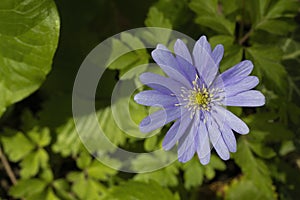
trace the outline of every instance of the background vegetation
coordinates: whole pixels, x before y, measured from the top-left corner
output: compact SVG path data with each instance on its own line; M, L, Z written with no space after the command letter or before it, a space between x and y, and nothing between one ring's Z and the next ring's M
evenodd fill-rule
M180 1L162 0L155 1L119 0L91 0L87 1L71 0L1 0L0 5L0 155L0 198L5 199L30 199L34 200L77 199L137 199L146 200L158 199L163 200L184 199L281 199L290 200L299 198L300 194L300 87L300 29L299 0L184 0ZM111 169L103 165L89 154L81 143L75 130L71 110L71 93L76 73L85 56L101 41L121 31L145 25L170 28L184 33L196 39L203 34L207 35L212 46L222 42L225 48L225 55L220 67L222 71L244 59L253 60L255 67L253 74L259 77L261 83L258 87L265 95L267 99L266 105L258 109L239 108L231 109L248 123L251 130L249 134L238 138L238 150L228 162L221 161L214 152L209 165L203 167L196 157L184 165L176 161L170 166L154 172L142 174L130 174ZM147 152L160 147L165 128L161 133L146 140L128 137L117 128L108 109L110 105L110 93L119 75L138 64L152 62L148 51L139 51L124 56L118 64L112 65L105 75L106 87L101 89L97 95L98 110L102 115L100 122L107 124L106 132L111 140L120 147L138 152ZM145 108L132 105L131 110L137 122L148 113ZM152 161L145 159L140 161L146 166Z

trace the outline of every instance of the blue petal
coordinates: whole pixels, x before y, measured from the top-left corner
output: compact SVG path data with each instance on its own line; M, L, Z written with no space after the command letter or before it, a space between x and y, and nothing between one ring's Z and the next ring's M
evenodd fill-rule
M169 130L164 138L163 143L163 148L166 150L170 150L183 135L191 123L192 120L189 117L189 113L184 113L180 120L177 120Z
M191 84L196 78L197 72L195 67L189 62L184 58L178 55L177 54L176 59L179 65L182 72L185 76L190 82Z
M211 117L207 119L207 128L209 133L209 137L211 142L219 156L224 160L228 160L230 157L229 151L223 139L222 135L218 126L214 119Z
M156 89L156 87L154 86L158 85L167 89L172 92L170 93L165 93L170 95L171 94L180 95L181 93L181 89L183 86L181 83L169 78L164 77L153 73L147 72L140 75L140 79L142 83ZM161 89L160 91L162 92Z
M217 117L215 119L217 123L220 128L221 133L224 141L230 152L236 152L236 147L237 149L236 143L236 139L234 135L234 134L231 129L224 121L219 119L217 115Z
M160 92L153 90L148 90L139 93L134 96L134 100L138 103L143 105L150 106L166 107L173 106L178 103L178 99L176 97L164 94L163 94Z
M187 87L188 87L192 86L190 82L188 80L184 75L177 62L177 61L173 55L168 49L168 51L160 49L156 49L152 51L152 56L154 60L169 77L175 80L180 82L186 86Z
M195 119L194 119L190 127L187 131L186 134L179 139L178 146L178 159L179 161L184 163L190 160L194 155L196 151L196 148L195 141L198 129L198 124L195 123Z
M198 157L201 163L204 165L208 164L210 160L211 151L209 138L207 129L203 121L200 121L199 123L199 127L197 135L197 139L196 142L198 143L197 147L197 151Z
M181 116L181 109L177 107L170 107L172 108L168 108L157 111L148 116L142 120L140 124L140 128L141 132L147 133L157 129L161 127L170 122L175 120Z
M250 107L254 107L261 106L265 104L265 98L263 94L259 91L255 90L250 90L237 94L238 95L228 97L223 101L225 105L230 106L239 106Z
M224 123L225 123L232 129L238 133L242 134L246 134L249 133L249 129L247 125L239 118L235 115L226 109L220 106L214 106L214 108L218 114L219 116L216 115L216 118L219 118L220 122L224 122L222 121L225 120Z
M212 82L215 78L219 69L212 57L211 54L211 49L210 45L207 41L205 36L202 36L195 44L193 51L194 64L198 71L200 77L202 77L205 82L207 86L210 86Z
M223 45L220 44L216 46L212 52L211 55L217 66L219 65L222 59L224 53L224 49Z
M178 39L177 40L175 43L174 47L174 51L177 57L178 56L179 56L184 59L188 62L193 65L193 61L190 53L189 50L186 45L182 40Z
M236 139L232 130L227 126L229 125L224 125L222 129L221 128L222 134L222 136L230 152L236 152L237 148L236 143Z
M223 82L225 86L228 85L232 84L232 83L242 79L247 76L251 73L253 69L253 65L251 61L247 60L245 60L232 67L221 74L220 77Z
M259 82L258 78L255 76L249 76L239 81L236 83L235 83L225 86L225 95L227 98L231 96L233 96L237 94L251 89L255 87Z

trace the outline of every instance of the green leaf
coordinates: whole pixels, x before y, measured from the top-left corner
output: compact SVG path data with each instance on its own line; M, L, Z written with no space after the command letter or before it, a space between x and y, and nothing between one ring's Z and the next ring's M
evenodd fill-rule
M147 19L145 21L145 25L149 27L155 27L170 28L171 30L172 26L172 25L169 19L165 18L162 12L160 12L157 8L153 7L151 7L148 13Z
M289 153L295 150L296 148L293 141L291 140L286 140L288 141L283 141L280 148L279 153L281 156L287 155Z
M128 33L121 33L120 40L116 39L112 39L112 50L110 60L114 61L107 67L110 69L119 69L120 71L120 77L124 74L129 70L137 66L144 65L142 64L147 64L150 56L149 55L143 43L138 37L134 37L134 36ZM124 54L123 53L124 51L128 51L128 53ZM126 77L129 78L133 78L131 77Z
M144 144L144 148L146 151L150 151L154 150L157 146L157 139L158 141L157 135L155 135L151 137L145 139Z
M232 22L225 18L220 12L218 8L218 1L216 0L207 1L205 0L194 0L190 2L190 7L197 15L195 22L201 25L209 28L217 32L218 33L228 35L233 35L234 33L235 27L235 23Z
M26 1L14 0L3 0L0 6L0 78L1 76L0 87L1 96L0 103L0 117L8 106L26 97L39 88L41 84L45 79L51 68L53 56L58 44L59 26L59 17L54 2L51 0L30 0Z
M6 130L6 132L10 134L6 135L2 135L1 138L5 153L8 155L10 161L16 162L20 160L30 153L35 147L35 145L26 137L24 133L11 130Z
M105 190L104 186L99 182L95 181L94 179L90 179L85 177L84 173L75 173L77 174L73 174L72 177L67 178L70 180L71 178L73 183L71 190L81 199L88 199L95 200L99 199L101 195Z
M266 17L269 19L280 18L278 17L289 16L286 14L291 13L296 13L299 9L299 1L295 0L278 0L271 8L267 14Z
M272 34L281 35L286 35L294 30L296 26L295 25L297 24L290 22L292 21L274 20L266 20L258 24L255 28L261 30L263 30Z
M157 27L171 29L168 31L165 29L162 30L157 28L158 29L151 29L143 31L140 33L140 37L145 38L145 42L146 41L150 44L156 46L158 43L166 45L168 43L172 29L172 25L169 19L168 19L164 16L163 12L160 12L157 8L153 7L151 7L148 13L147 17L145 21L145 25L148 27Z
M193 159L182 166L182 168L184 171L184 187L188 190L192 188L192 187L196 187L201 185L203 181L204 177L204 168L200 163L198 158L196 157L193 158Z
M245 1L245 7L250 17L252 24L256 24L261 21L265 13L267 7L270 1L271 0L252 0L250 1Z
M28 198L31 196L42 193L45 188L46 188L47 184L43 181L39 179L28 179L24 180L19 180L17 184L11 188L9 192L10 194L11 195L16 198Z
M158 2L154 4L154 8L155 6L158 10L163 11L164 16L170 20L172 25L175 27L178 27L183 26L191 19L192 15L189 11L188 4L189 0L174 1L168 0L159 0ZM181 17L184 16L186 17Z
M228 15L233 13L237 11L240 7L240 0L231 0L229 1L225 0L221 0L220 2L222 6L222 10L224 14L224 15Z
M58 198L51 188L47 188L49 189L47 190L45 200L60 200L60 198Z
M262 113L253 115L249 115L248 117L243 119L249 126L251 133L246 137L250 137L252 142L282 142L283 140L287 140L295 138L293 132L286 128L283 123L281 123L274 120L278 118L278 115L275 114L271 112L267 112L269 113Z
M212 0L208 1L204 0L192 0L189 6L190 6L191 9L199 15L216 15L217 11L218 1L216 0Z
M83 170L88 167L91 163L92 159L91 155L86 151L82 151L79 156L76 160L76 163L79 168Z
M225 50L224 57L221 62L220 65L220 69L222 72L232 67L240 62L242 62L241 61L243 57L243 48L241 46L237 45L233 45L231 46L230 46L226 49Z
M254 184L262 193L265 199L273 199L274 197L274 193L273 188L272 181L270 177L270 172L266 164L261 160L255 157L252 153L249 143L245 137L241 137L238 142L238 146L237 151L233 156L233 157L235 161L241 168L244 175L247 180L251 180Z
M134 180L143 182L148 183L152 181L156 181L158 183L163 186L173 186L173 187L178 185L178 180L177 176L179 172L178 167L175 163L164 168L160 169L159 170L147 173L143 173L137 174L134 178Z
M50 131L48 127L47 129L46 127L42 129L38 127L34 127L34 128L27 133L27 134L31 140L32 141L39 147L44 147L48 145L51 141Z
M83 148L80 140L76 130L73 118L70 118L65 124L61 126L56 129L57 135L58 133L56 142L52 145L52 151L56 153L60 153L63 157L66 157L72 154L73 155L77 155L81 148Z
M37 149L39 150L30 153L29 155L24 158L20 164L21 168L20 174L23 179L27 179L37 174L40 168L44 168L47 166L49 158L48 153L43 149Z
M211 155L211 158L210 163L204 166L204 173L207 179L210 180L214 178L216 174L216 170L218 170L222 171L226 169L226 165L224 163L220 158L215 155Z
M65 180L67 179L58 179L53 182L53 189L54 189L56 194L62 198L60 199L72 200L74 199L71 195L69 191L70 187L67 181Z
M195 21L196 23L200 25L205 26L215 31L220 34L224 34L233 35L234 33L235 28L235 24L224 18L220 16L215 17L209 16L198 16Z
M264 144L260 142L255 142L249 141L249 144L252 150L259 156L263 158L269 159L277 155L276 154L276 153L272 148L268 147Z
M103 181L107 180L112 176L117 174L119 172L107 166L102 164L102 163L95 159L87 169L86 168L88 176L98 180L102 180Z
M270 88L274 88L274 90L278 90L278 89L283 93L285 93L287 88L287 83L286 81L287 77L287 73L284 67L280 63L282 56L282 51L278 47L271 45L273 46L259 45L254 45L254 46L246 49L246 58L254 61L255 71L256 73L260 78L265 77L267 80L268 85Z
M244 178L241 179L243 180L236 181L232 184L226 192L225 200L239 199L248 200L254 200L252 199L259 200L265 200L265 196L259 188L251 181Z
M122 185L111 188L107 195L100 199L103 200L131 200L135 199L150 200L156 199L163 200L172 200L175 198L174 196L169 190L162 187L155 182L146 183L133 181L128 181L130 182L123 183Z

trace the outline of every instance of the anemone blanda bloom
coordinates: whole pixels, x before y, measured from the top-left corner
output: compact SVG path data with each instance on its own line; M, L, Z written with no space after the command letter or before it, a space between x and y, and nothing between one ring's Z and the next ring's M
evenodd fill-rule
M152 57L165 73L168 77L161 76L156 74L147 72L142 74L140 77L141 82L154 89L141 92L137 94L134 98L137 103L148 106L158 106L163 108L145 118L140 124L140 130L143 132L149 132L161 127L170 122L175 121L167 133L163 141L163 148L168 151L178 142L178 160L181 162L188 162L196 152L202 164L207 164L210 160L211 148L214 147L218 155L224 160L230 159L230 152L236 152L236 140L233 131L242 134L247 134L249 130L246 124L240 119L224 107L229 106L238 106L253 107L265 105L265 99L261 92L252 89L260 82L256 76L249 76L253 68L252 62L247 60L243 61L224 72L219 74L219 65L223 56L224 50L223 46L219 44L212 50L204 35L196 42L191 55L184 42L178 39L174 46L174 54L169 51L165 46L159 44L156 49L152 52Z

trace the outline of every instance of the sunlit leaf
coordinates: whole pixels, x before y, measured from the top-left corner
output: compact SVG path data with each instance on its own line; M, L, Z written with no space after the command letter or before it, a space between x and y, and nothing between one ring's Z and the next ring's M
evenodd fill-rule
M60 26L59 19L55 4L52 0L30 0L26 1L14 0L3 0L0 6L0 78L1 76L0 87L1 96L0 103L0 116L5 111L6 107L26 97L33 92L38 89L51 69L52 59L58 43L59 27Z

